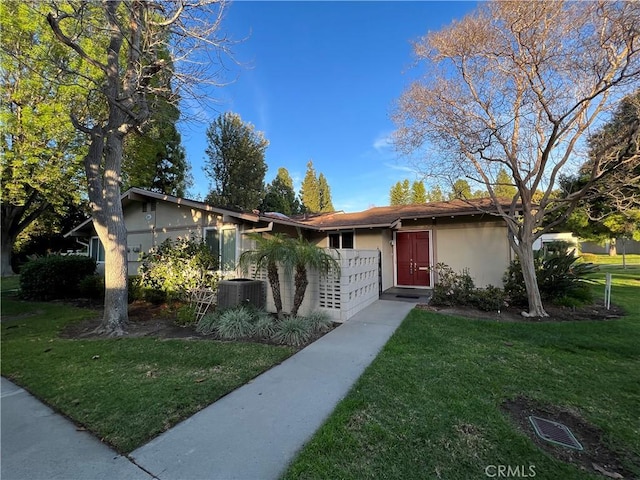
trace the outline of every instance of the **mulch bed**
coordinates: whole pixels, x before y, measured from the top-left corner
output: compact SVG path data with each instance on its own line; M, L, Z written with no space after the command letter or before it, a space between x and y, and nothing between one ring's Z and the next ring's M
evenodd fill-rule
M536 318L525 317L521 315L522 309L520 308L509 307L499 312L490 312L482 311L472 307L459 306L451 307L442 307L423 304L418 304L416 308L443 314L477 319L494 320L500 322L552 322L583 321L612 320L620 318L625 315L624 310L616 305L611 305L609 310L603 305L596 304L574 308L550 305L545 308L550 317Z
M640 456L627 451L612 452L605 444L603 440L603 432L596 427L590 424L580 416L579 412L553 405L542 405L524 397L518 397L514 399L504 401L500 408L508 415L520 431L526 435L539 447L552 456L562 461L576 465L583 470L596 474L600 474L607 478L620 479L634 478L634 473L625 468L624 464L636 465L640 470ZM529 416L535 416L563 424L568 427L584 449L578 450L557 445L542 439L537 435L529 420Z

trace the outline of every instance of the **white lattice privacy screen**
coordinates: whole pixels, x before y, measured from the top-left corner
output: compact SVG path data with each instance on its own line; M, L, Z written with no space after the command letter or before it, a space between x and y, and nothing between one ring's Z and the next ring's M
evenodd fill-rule
M308 271L309 283L299 314L305 315L315 310L325 311L334 321L344 322L361 310L379 298L379 250L361 250L343 249L341 250L329 250L342 266L339 276L334 271L326 277L321 277L314 271ZM292 306L294 293L293 274L287 274L280 269L281 292L284 312L289 312ZM267 311L275 311L271 287L267 284ZM250 271L250 276L268 282L265 269L256 273L253 267Z

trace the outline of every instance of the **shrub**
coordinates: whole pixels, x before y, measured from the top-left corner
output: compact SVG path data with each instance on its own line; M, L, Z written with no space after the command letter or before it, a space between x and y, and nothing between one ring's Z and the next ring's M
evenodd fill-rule
M280 343L289 345L298 346L302 345L308 341L311 337L311 329L308 321L302 317L288 316L277 324L277 330L273 338L275 340Z
M78 292L81 297L91 299L103 299L105 291L104 277L101 275L89 275L80 280L78 287Z
M95 261L89 257L79 256L61 256L53 255L33 260L24 265L21 271L20 284L22 295L26 298L38 300L48 300L62 298L70 298L79 294L79 285L82 279L95 273L96 265Z
M433 269L437 274L438 280L434 286L431 301L433 305L445 306L464 305L470 305L474 296L475 286L468 269L464 269L461 273L455 273L452 268L442 263L438 263Z
M191 325L196 323L196 307L190 304L186 304L179 307L176 312L176 318L175 323L180 326L184 326Z
M208 313L202 317L195 327L197 332L205 335L209 335L215 332L220 318L220 314L218 311L214 311Z
M310 327L310 328L313 333L320 333L328 331L332 327L333 322L327 313L318 311L315 311L305 317L305 318Z
M473 304L479 309L483 311L494 311L492 312L500 311L505 305L505 294L503 290L497 287L489 285L483 289L476 289L473 295Z
M249 309L242 307L229 309L222 312L216 326L216 331L222 339L232 340L252 336L254 333L254 317Z
M163 304L167 300L167 296L166 292L160 289L156 288L142 288L142 299L155 305Z
M537 281L542 299L552 301L565 297L585 295L580 293L586 283L590 282L586 276L598 270L597 266L590 263L582 263L577 261L579 257L574 257L574 251L562 252L558 251L546 252L541 250L534 252L534 265ZM510 303L524 306L528 302L520 261L516 258L511 263L503 278L505 292L509 298Z
M261 338L266 339L270 339L275 335L277 330L275 322L273 317L269 313L263 312L258 315L254 325L254 329L255 335Z
M171 239L167 239L157 247L142 256L140 270L141 283L142 287L163 291L168 299L180 299L187 300L190 292L195 289L206 287L215 289L219 278L215 272L218 268L218 258L204 242L193 239L179 239L174 243Z
M128 279L128 300L130 303L139 300L143 300L143 289L140 283L140 276L136 275L137 276L130 276Z

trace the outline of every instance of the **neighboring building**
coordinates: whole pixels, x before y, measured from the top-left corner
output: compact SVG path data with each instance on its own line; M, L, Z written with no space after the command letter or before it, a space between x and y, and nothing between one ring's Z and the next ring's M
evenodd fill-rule
M504 221L488 212L494 210L487 199L372 208L358 213L330 213L290 218L278 213L243 212L213 207L204 203L132 188L122 195L124 218L128 233L129 270L133 275L138 269L140 255L168 238L191 236L204 239L219 256L223 271L230 276L234 275L238 258L243 251L253 248L252 242L245 234L253 232L271 233L282 232L294 236L301 235L319 246L337 250L342 266L341 278L317 279L310 281L309 292L300 313L316 308L326 309L338 320L345 320L378 297L381 291L394 287L430 288L437 280L431 267L440 262L448 265L456 271L467 269L477 286L499 285L512 257ZM88 242L90 255L100 264L104 262L104 254L91 222L87 220L67 234ZM293 293L285 291L285 308Z
M533 249L538 250L544 249L545 245L551 244L557 242L563 242L568 244L569 251L575 250L575 255L579 255L580 251L580 246L578 237L574 236L572 232L561 232L557 233L550 233L544 234L534 242Z

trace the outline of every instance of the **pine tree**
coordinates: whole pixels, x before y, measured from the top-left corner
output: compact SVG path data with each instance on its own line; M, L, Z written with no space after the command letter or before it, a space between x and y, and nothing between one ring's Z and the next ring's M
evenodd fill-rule
M301 206L293 188L293 181L289 173L286 168L281 167L273 180L266 188L265 197L259 210L267 212L278 212L287 215L297 214L301 212Z
M496 184L493 188L495 195L499 198L512 199L517 192L517 188L513 185L513 181L511 177L504 168L500 168L495 183Z
M390 193L390 205L405 205L411 203L410 184L409 179L406 179L401 182L399 181L391 188Z
M319 182L311 159L307 164L307 170L301 186L300 194L300 198L305 212L313 213L317 213L321 211L320 197Z
M207 197L207 201L216 205L237 207L246 210L256 209L260 205L264 191L264 177L267 169L264 156L268 143L261 132L256 131L251 123L244 123L238 114L227 112L214 121L209 127L207 131L208 146L206 152L209 158L204 172L214 181L214 188Z
M427 202L432 203L441 202L445 200L445 198L441 188L439 185L435 185L429 192L427 195Z
M411 187L411 193L410 204L421 204L427 202L427 196L425 187L423 182L419 181L414 181Z
M336 211L332 203L330 188L324 174L320 173L318 180L318 185L320 205L320 212L331 212Z

